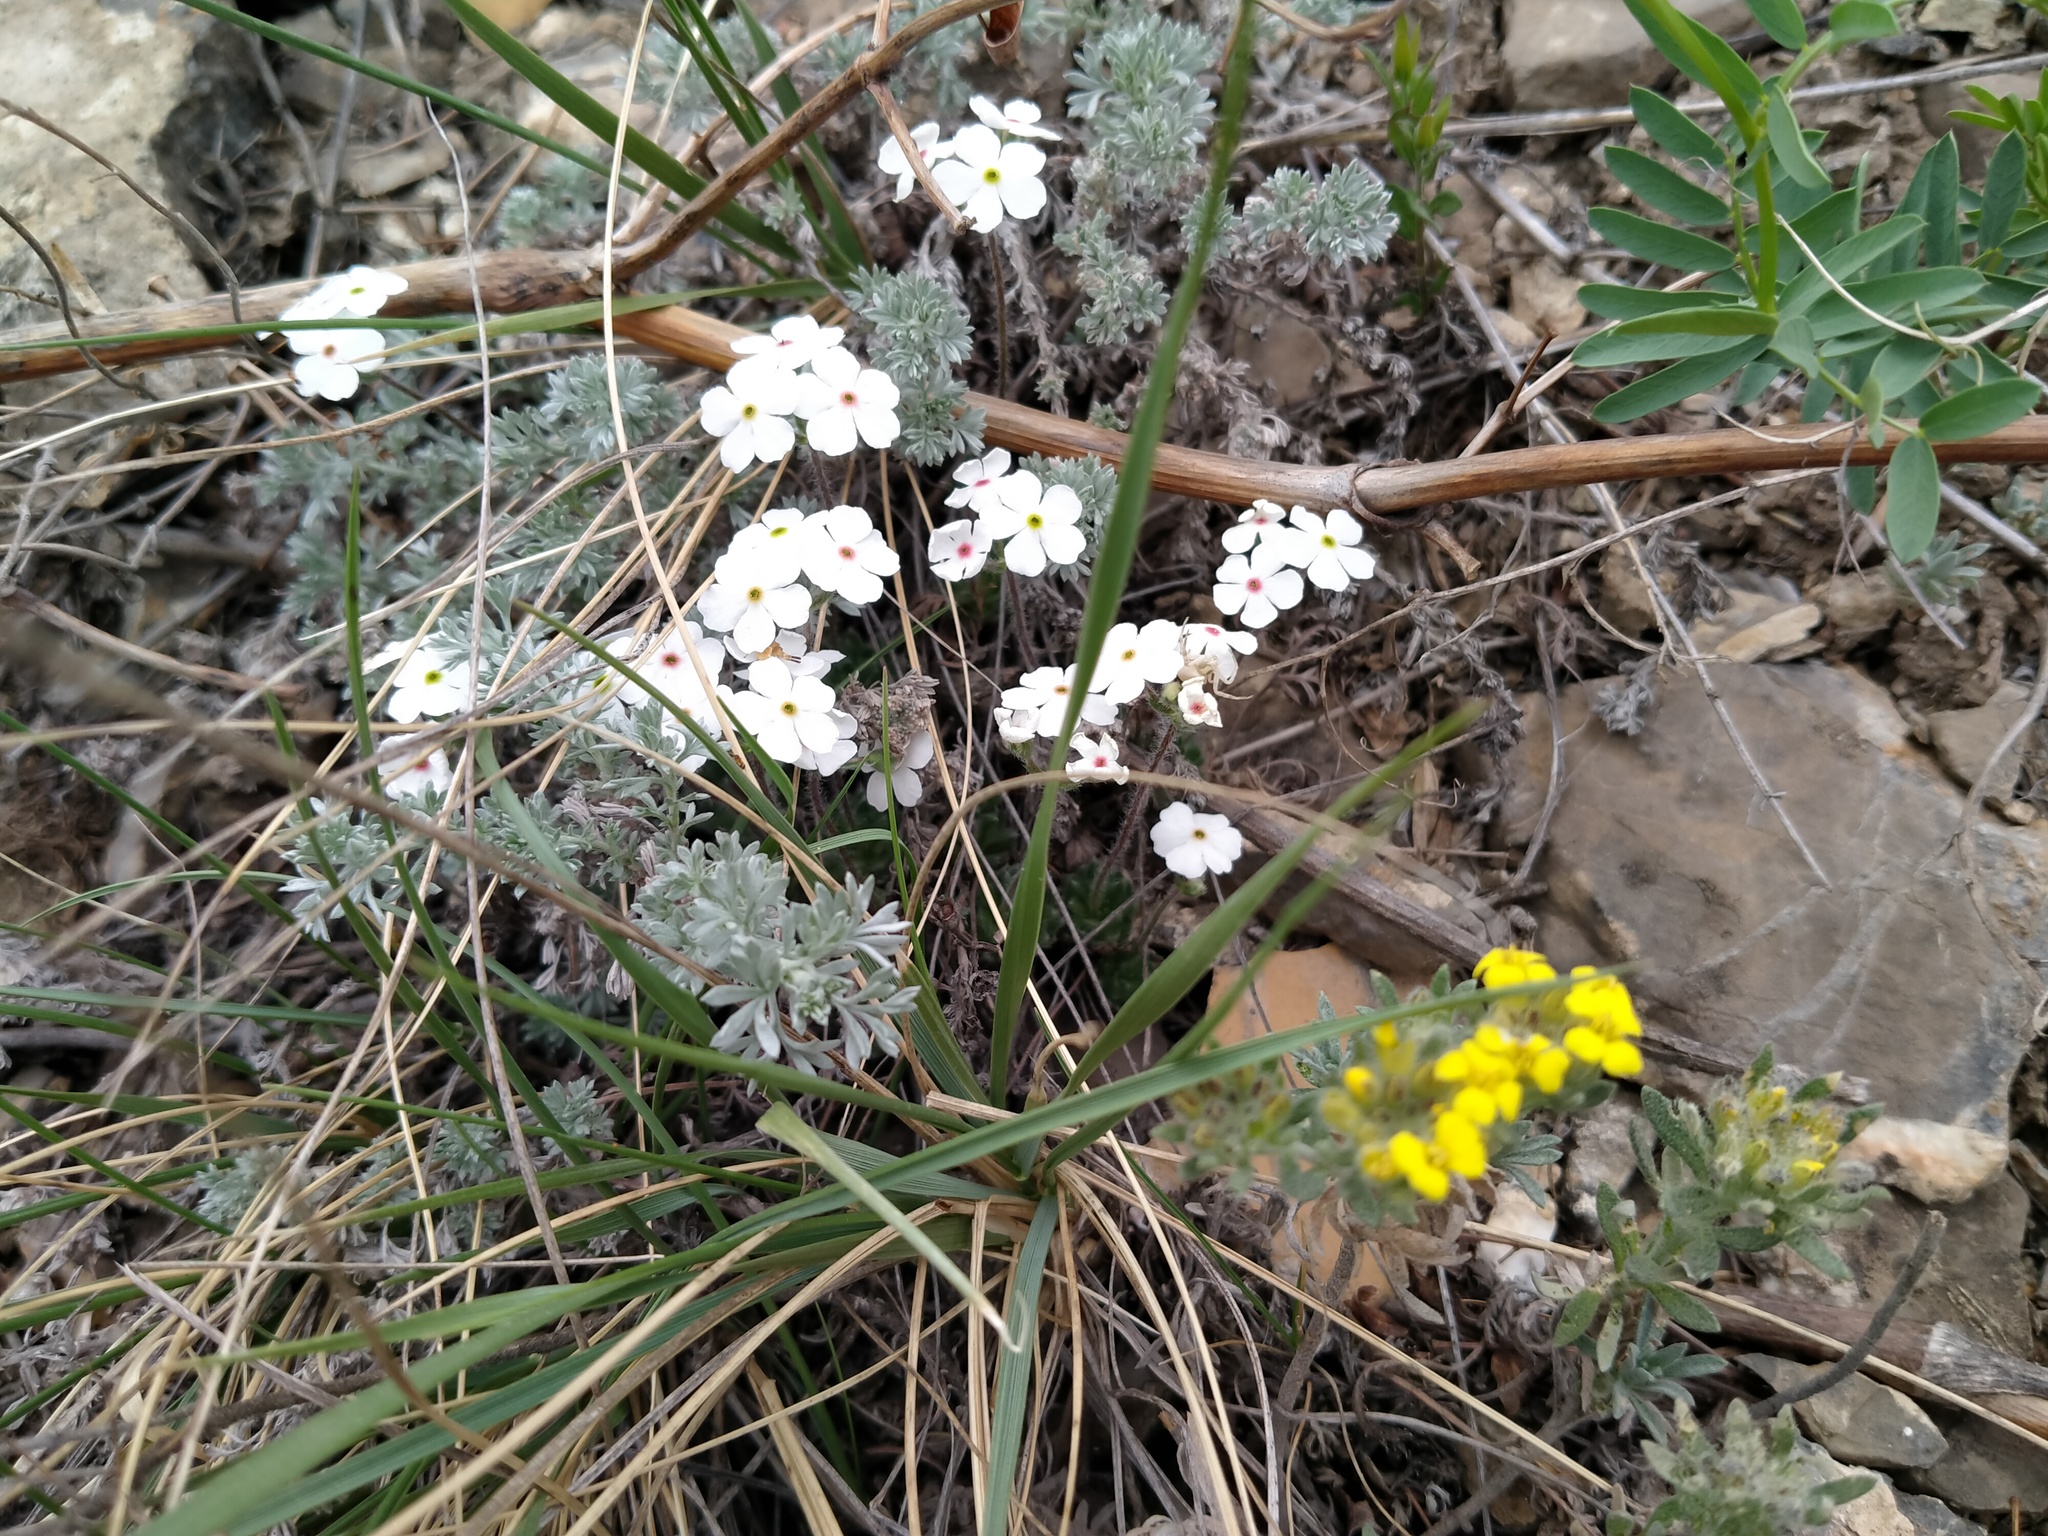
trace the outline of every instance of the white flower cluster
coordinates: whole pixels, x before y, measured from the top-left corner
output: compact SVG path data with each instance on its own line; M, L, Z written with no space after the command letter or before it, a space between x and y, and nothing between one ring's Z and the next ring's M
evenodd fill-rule
M1215 689L1235 679L1240 655L1250 655L1257 643L1251 635L1212 624L1181 624L1161 619L1140 626L1126 621L1110 628L1104 650L1081 707L1081 723L1100 729L1115 724L1120 706L1136 701L1150 686L1165 688L1187 724L1220 725ZM1017 746L1036 737L1057 738L1075 687L1075 667L1047 666L1027 671L1015 686L1004 690L994 718L1004 741ZM1073 778L1125 780L1114 740L1096 740L1077 734L1071 745L1078 759L1067 767Z
M941 141L939 125L927 122L912 130L913 145L939 188L981 234L995 231L1006 216L1020 220L1032 218L1045 208L1048 197L1041 175L1048 157L1030 139L1056 140L1060 135L1040 125L1041 109L1029 100L1015 99L999 108L987 97L975 96L968 105L980 122L962 127L951 140ZM892 135L884 140L876 158L879 170L896 178L895 201L905 200L917 179L899 141Z
M283 333L295 357L293 380L301 396L339 402L352 398L360 386L360 375L375 368L374 357L386 350L383 334L370 327L296 330ZM288 321L368 318L378 314L387 299L409 287L406 279L390 272L359 265L325 280L314 292L283 310L278 319Z
M1256 630L1270 625L1281 611L1297 606L1304 594L1304 580L1327 592L1342 593L1354 583L1370 579L1376 570L1376 557L1363 543L1363 526L1347 512L1338 508L1320 516L1297 504L1289 514L1272 501L1258 500L1222 536L1227 556L1216 572L1213 599L1218 609Z
M1025 470L1012 471L1010 453L992 448L980 459L965 461L953 471L957 486L947 497L948 506L967 508L974 516L945 523L932 532L927 551L933 573L948 582L957 582L977 576L998 544L1002 542L1005 568L1016 575L1039 576L1051 565L1072 565L1086 552L1087 538L1080 525L1084 509L1077 493L1066 485L1045 486L1037 475Z
M792 415L802 420L807 444L817 453L843 457L863 442L875 449L891 445L902 430L896 410L901 391L885 371L864 366L842 345L843 328L822 326L810 315L797 315L777 321L767 336L749 336L730 343L740 359L728 372L724 382L707 390L699 405L704 430L720 440L720 462L736 474L755 461L774 464L790 453L796 443Z

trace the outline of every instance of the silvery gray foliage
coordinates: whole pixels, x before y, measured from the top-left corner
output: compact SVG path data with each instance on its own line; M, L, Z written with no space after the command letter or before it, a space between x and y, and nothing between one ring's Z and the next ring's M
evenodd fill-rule
M1216 44L1197 27L1165 19L1135 4L1113 13L1103 29L1083 43L1068 74L1068 116L1087 125L1088 154L1074 166L1077 205L1089 211L1142 210L1171 196L1198 173L1200 151L1214 115L1214 100L1195 76L1215 66Z
M1244 206L1242 236L1277 257L1291 281L1299 281L1314 262L1376 261L1384 252L1399 223L1384 183L1363 162L1353 160L1332 168L1319 183L1295 167L1277 170Z
M383 822L353 811L337 819L307 827L296 837L285 855L299 870L277 888L278 900L289 904L303 931L325 940L330 922L341 914L333 893L342 892L371 924L381 926L387 917L402 918L410 911L409 899L396 864L403 858L422 898L440 891L439 885L424 879L423 849L401 842L405 851L394 855L392 830ZM429 816L438 813L441 796L430 788L413 797L414 808ZM316 813L323 803L314 802Z
M891 1018L914 1006L915 989L898 986L894 960L907 935L893 902L872 912L873 880L821 886L813 902L790 901L786 866L731 833L720 833L714 842L699 842L657 868L635 897L634 916L651 936L733 979L702 992L708 1007L733 1009L713 1038L713 1046L747 1058L781 1060L814 1075L829 1070L835 1048L857 1067L875 1050L894 1055L902 1043ZM703 986L700 978L674 967L675 980L694 989Z
M598 1100L596 1081L589 1077L566 1082L552 1083L541 1090L541 1099L565 1134L585 1140L608 1140L612 1130L612 1115ZM543 1137L544 1149L554 1157L566 1161L574 1161L572 1151L551 1137Z
M507 1169L503 1134L492 1127L465 1124L454 1120L442 1120L437 1123L431 1145L431 1154L439 1163L443 1173L451 1183L460 1188L487 1183L504 1177Z
M201 1217L232 1228L239 1224L281 1162L281 1154L272 1147L256 1147L237 1152L226 1168L203 1168L194 1175L194 1185L199 1193L194 1208Z
M1055 236L1055 247L1076 258L1075 281L1087 299L1077 325L1083 339L1093 345L1120 345L1165 316L1169 295L1148 259L1117 240L1111 233L1108 212L1097 211Z
M853 278L854 309L871 328L868 361L888 374L901 392L897 412L902 427L894 451L912 462L929 468L959 455L980 453L983 413L977 409L961 411L967 390L954 371L971 354L973 339L965 304L935 279L915 272L893 273L871 267Z

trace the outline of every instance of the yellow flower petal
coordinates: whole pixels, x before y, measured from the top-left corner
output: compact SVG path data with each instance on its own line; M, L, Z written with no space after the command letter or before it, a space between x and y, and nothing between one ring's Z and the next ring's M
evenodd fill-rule
M1643 1057L1636 1046L1626 1041L1617 1041L1607 1046L1601 1058L1601 1066L1611 1076L1631 1076L1641 1072L1643 1065Z
M1563 1041L1564 1049L1572 1055L1585 1062L1596 1064L1600 1063L1607 1049L1607 1042L1597 1031L1585 1026L1575 1026L1566 1032Z

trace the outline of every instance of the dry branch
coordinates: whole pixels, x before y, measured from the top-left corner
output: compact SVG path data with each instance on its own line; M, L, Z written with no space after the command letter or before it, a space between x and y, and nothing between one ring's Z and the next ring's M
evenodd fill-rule
M1710 476L1885 463L1889 455L1844 425L1774 432L1731 429L1513 449L1466 459L1423 463L1304 466L1251 460L1162 444L1152 481L1158 490L1243 506L1258 498L1323 507L1345 506L1381 524L1458 499L1649 478ZM515 315L593 299L600 288L599 266L590 254L519 251L481 255L476 270L486 310ZM1092 455L1120 465L1128 445L1125 435L984 394L969 394L968 403L986 413L985 440L1015 452L1065 457ZM619 334L697 365L721 371L736 360L729 345L744 329L680 305L616 317ZM383 314L403 318L470 310L470 267L463 259L440 259L395 268L409 286L387 302ZM88 365L61 325L44 325L0 334L0 385L79 371ZM80 324L82 340L170 330L215 330L235 323L225 296L111 315ZM1978 439L1935 445L1942 462L2048 463L2048 416L2035 416ZM168 336L92 347L109 367L152 361L220 346L220 337ZM252 321L271 319L318 284L294 281L244 293L243 314Z

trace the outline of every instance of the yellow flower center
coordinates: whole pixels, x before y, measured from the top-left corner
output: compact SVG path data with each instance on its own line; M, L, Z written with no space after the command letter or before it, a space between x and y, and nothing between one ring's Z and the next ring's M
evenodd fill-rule
M785 700L780 707L780 711L784 716L792 718L796 717L799 711L793 700Z
M747 403L740 408L743 419L752 420L758 415L758 407L752 403Z
M445 679L445 673L438 669L430 669L422 674L422 683L427 686L437 686Z
M765 597L765 590L758 585L748 588L747 599L750 604L760 603Z
M999 184L1002 178L999 168L991 166L984 170L982 177L983 181L989 185Z
M1025 519L1026 526L1034 531L1042 529L1045 521L1040 513L1031 513Z

